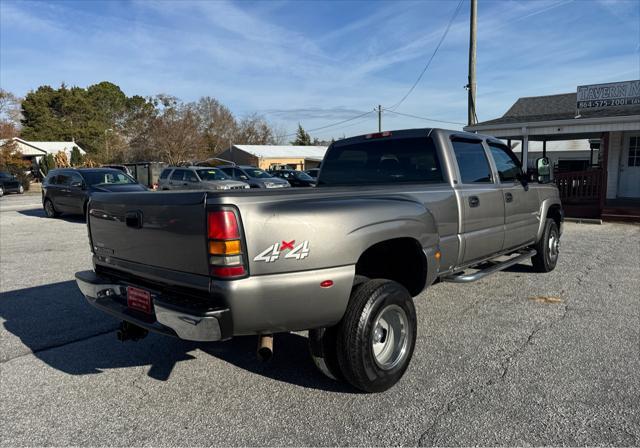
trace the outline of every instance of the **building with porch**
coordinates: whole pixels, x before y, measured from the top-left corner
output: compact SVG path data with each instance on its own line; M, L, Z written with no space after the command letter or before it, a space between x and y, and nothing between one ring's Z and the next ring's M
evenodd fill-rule
M550 142L566 142L568 148L572 144L567 141L590 140L590 162L582 169L562 170L555 164L554 179L559 188L561 197L567 216L591 218L640 220L640 80L585 86L579 86L575 93L519 98L502 117L465 127L466 131L488 134L507 141L512 148L517 141L521 149L522 165L531 168L540 155L546 156ZM537 155L530 151L532 141L543 147Z
M231 161L241 165L249 165L258 167L262 169L271 169L283 166L287 166L293 169L302 170L307 170L313 168L317 168L321 163L328 146L309 146L287 145L232 145L231 147L220 154L217 157Z

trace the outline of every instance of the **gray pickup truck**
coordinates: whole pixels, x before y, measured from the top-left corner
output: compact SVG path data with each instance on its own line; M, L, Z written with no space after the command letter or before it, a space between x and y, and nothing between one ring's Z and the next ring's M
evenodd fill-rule
M258 335L262 352L269 351L273 333L308 330L313 361L326 374L368 392L386 391L400 379L409 365L416 339L416 316L413 299L435 281L470 282L530 258L535 272L550 272L557 263L563 215L557 188L549 182L548 159L536 160L536 172L529 175L522 172L519 161L503 142L487 136L439 129L421 129L377 133L333 142L325 156L316 188L206 192L95 194L89 203L88 229L95 270L76 273L78 286L91 304L124 321L118 336L123 340L143 337L149 330L193 341L222 341L238 335Z

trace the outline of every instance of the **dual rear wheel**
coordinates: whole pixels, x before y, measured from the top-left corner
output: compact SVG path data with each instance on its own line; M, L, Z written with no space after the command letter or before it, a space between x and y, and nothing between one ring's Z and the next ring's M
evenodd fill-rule
M399 381L408 367L415 347L417 323L415 309L411 295L403 286L396 282L384 279L373 279L356 286L352 292L347 310L341 322L334 327L309 331L310 350L315 364L325 375L338 380L345 380L353 386L367 392L380 392L388 389Z

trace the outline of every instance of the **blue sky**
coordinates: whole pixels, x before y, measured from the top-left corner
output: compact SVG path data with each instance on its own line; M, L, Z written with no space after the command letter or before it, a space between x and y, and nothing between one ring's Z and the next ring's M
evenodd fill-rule
M105 80L118 84L128 95L169 93L189 102L207 94L221 100L239 117L256 111L282 129L293 132L299 121L309 130L397 102L410 88L432 53L459 1L384 2L296 1L229 2L221 1L124 1L16 2L0 1L0 86L21 96L43 84L85 86ZM501 116L518 97L575 91L577 85L640 78L640 0L556 0L498 1L478 0L478 116L481 121ZM459 14L421 82L397 111L409 114L455 122L466 122L466 95L469 1L465 0ZM376 130L378 118L373 113L361 119L312 133L314 137L348 136ZM385 113L382 126L387 129L436 126L461 128Z

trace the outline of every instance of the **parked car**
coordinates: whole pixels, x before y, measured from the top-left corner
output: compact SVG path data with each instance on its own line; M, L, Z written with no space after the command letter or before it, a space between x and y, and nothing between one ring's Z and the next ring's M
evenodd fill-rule
M326 154L317 187L287 192L274 191L210 194L186 192L169 196L159 208L157 193L96 194L90 203L88 226L95 270L76 273L77 285L91 304L123 320L120 339L139 338L148 330L197 341L219 341L242 335L259 335L260 352L269 353L272 333L308 330L311 353L318 368L330 377L341 379L362 390L372 392L384 391L399 381L408 367L416 344L417 318L413 299L437 280L466 284L516 264L532 260L533 272L549 272L557 266L564 215L557 187L550 182L548 159L537 159L536 181L529 180L511 149L504 142L488 136L440 129L417 129L370 134L333 142ZM138 220L111 219L125 210L139 210ZM521 288L545 282L543 278L521 282Z
M305 172L289 169L281 169L279 170L272 170L268 172L274 176L275 176L285 180L293 187L311 187L316 185L315 179L314 179Z
M24 194L24 188L21 182L14 176L8 172L0 171L0 197L7 193L13 193Z
M305 173L306 173L315 180L317 178L320 171L320 168L311 168L313 169L306 170Z
M281 188L290 187L290 184L286 181L277 177L275 177L263 170L252 166L236 165L224 165L217 167L220 169L231 178L245 182L249 184L251 188Z
M244 182L232 179L222 171L214 167L189 166L187 167L169 167L164 169L160 175L158 187L159 190L238 190L250 188L249 184Z
M52 218L64 213L86 215L87 202L92 194L96 192L136 192L147 191L146 187L138 183L131 177L119 170L110 168L67 168L50 170L42 184L42 199L43 207L47 216Z

